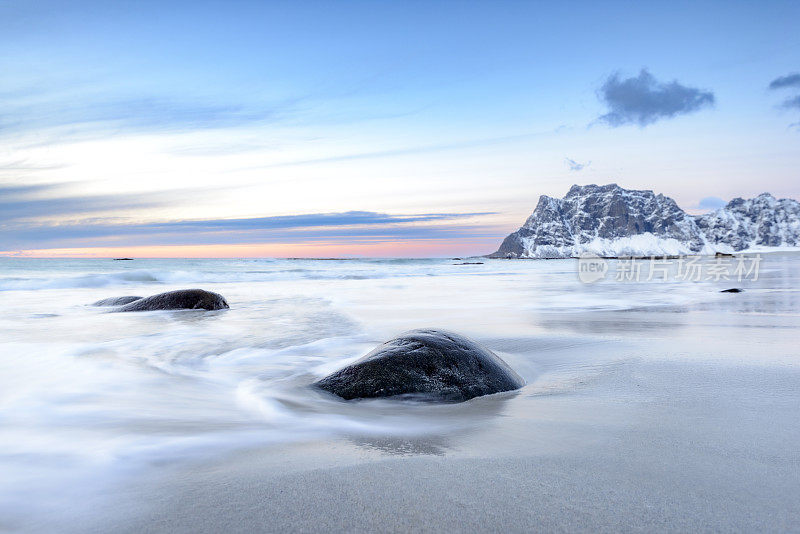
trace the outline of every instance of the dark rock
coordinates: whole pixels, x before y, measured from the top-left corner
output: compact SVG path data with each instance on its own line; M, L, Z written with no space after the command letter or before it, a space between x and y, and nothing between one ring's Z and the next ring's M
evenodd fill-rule
M133 261L133 258L129 258L125 257L127 258L114 258L114 261Z
M730 257L734 257L734 254L725 253L721 252L716 252L715 255L716 258Z
M123 296L121 297L114 297L103 299L93 303L93 306L118 306L128 304L137 300L143 298L139 296Z
M458 402L484 395L519 389L524 385L524 380L493 352L460 335L432 329L421 329L407 332L379 346L356 362L316 382L315 386L346 399L404 396L430 400Z
M215 310L228 309L229 305L224 298L219 294L198 289L189 289L168 292L155 295L137 300L122 306L114 311L127 312L162 310L193 309Z
M482 262L461 262L463 263L458 263L452 265L481 265L484 263Z
M744 292L744 290L740 288L732 288L728 289L722 290L719 292L728 293L739 293Z

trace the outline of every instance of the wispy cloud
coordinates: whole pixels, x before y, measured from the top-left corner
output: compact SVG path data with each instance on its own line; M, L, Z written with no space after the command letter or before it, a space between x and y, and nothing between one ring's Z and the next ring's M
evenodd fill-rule
M355 242L366 240L469 238L496 234L479 225L437 224L494 214L493 212L449 213L432 213L405 215L396 215L364 211L339 212L236 219L216 219L175 221L135 224L111 224L100 221L91 223L57 224L15 223L5 224L0 241L0 248L5 250L50 247L89 246L101 243L105 246L118 245L130 246L151 245L226 244L280 242L297 242L339 239Z
M64 168L64 165L56 164L47 164L49 165L33 163L27 160L22 159L12 161L0 162L0 172L40 171L45 170L51 170ZM2 187L1 183L0 187Z
M471 139L455 142L404 147L386 150L344 154L336 156L302 159L279 162L235 170L246 170L289 167L320 164L354 160L387 158L419 154L451 151L488 146L516 143L550 134L556 134L564 131L567 127L561 126L552 130L504 136Z
M584 163L580 163L574 160L569 158L565 158L565 161L570 171L578 172L591 165L591 161Z
M608 112L597 119L613 127L629 124L638 124L641 128L661 120L694 112L706 107L712 106L715 102L714 93L683 85L675 80L668 83L661 82L645 69L642 69L638 76L622 79L619 73L612 74L601 87L598 93L599 98L608 106Z
M232 94L224 91L202 93L202 87L196 92L177 92L172 88L141 91L103 87L104 80L51 84L42 79L36 86L0 89L0 138L36 133L36 146L76 140L83 141L111 135L181 133L279 124L306 125L310 122L316 125L344 124L415 115L424 109L418 106L408 109L394 109L390 112L382 111L350 110L334 113L341 101L358 93L308 88L294 92L287 96L270 98L263 96L264 89ZM223 142L208 149L218 154L229 154L261 149L262 143ZM177 147L169 152L192 155L207 152L195 147Z
M61 184L0 184L0 207L15 200L20 201L24 201L23 199L27 198L32 194L57 190L64 186ZM1 210L0 214L5 214Z
M78 214L84 217L103 212L170 206L188 203L213 195L217 189L197 189L189 188L143 193L126 193L99 195L68 195L71 184L0 184L0 231L5 231L5 225L10 222L23 220L34 221L39 218Z
M19 96L0 100L0 136L16 136L33 133L42 138L38 142L42 144L70 139L83 139L120 134L166 132L170 133L227 128L260 123L270 123L282 120L295 111L302 99L267 102L216 102L201 98L187 96L179 98L161 95L126 95L113 92L97 93L60 93L55 91L38 95L34 98Z
M0 184L0 250L11 250L70 247L179 245L222 245L268 243L306 243L335 240L348 243L443 239L465 240L495 235L499 233L467 220L495 214L497 212L435 212L411 214L391 214L369 211L354 211L241 218L225 218L132 222L117 216L115 212L126 212L194 203L218 193L217 189L185 189L154 192L105 195L78 195L73 193L75 184Z

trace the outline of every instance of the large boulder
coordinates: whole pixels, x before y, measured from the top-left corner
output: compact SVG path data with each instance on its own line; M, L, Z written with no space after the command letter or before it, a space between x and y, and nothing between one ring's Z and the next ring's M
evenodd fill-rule
M421 329L407 332L381 345L354 363L316 382L316 386L345 399L369 398L399 396L417 397L421 399L460 402L479 396L518 389L524 385L524 380L493 352L462 336L444 331L429 329Z
M100 300L91 304L94 306L118 306L128 304L137 300L143 298L139 296L122 296L120 297L113 297Z
M162 310L193 309L213 310L228 309L229 306L224 297L219 294L198 289L186 289L167 292L139 299L124 305L113 311L128 312Z

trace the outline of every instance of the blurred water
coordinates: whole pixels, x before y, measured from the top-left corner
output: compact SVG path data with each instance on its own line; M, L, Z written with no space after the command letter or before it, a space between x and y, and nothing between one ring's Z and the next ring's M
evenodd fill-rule
M82 491L97 491L104 481L162 463L244 447L356 434L366 444L470 431L501 415L516 417L541 395L565 392L631 358L697 358L702 343L715 343L720 353L750 359L746 345L768 347L746 363L793 365L790 337L775 335L776 329L796 330L800 313L800 254L766 254L757 282L659 282L622 283L609 279L589 286L578 281L575 260L531 261L482 260L482 265L462 265L456 260L143 260L127 261L0 258L0 493L0 512L23 514L42 508L74 508ZM524 390L447 406L408 404L389 400L343 403L309 387L310 382L362 356L378 343L402 331L420 326L451 329L483 342L509 362L530 384ZM212 312L178 311L115 314L88 304L105 297L149 294L194 286L224 294L232 309ZM671 343L644 353L636 340L671 339ZM737 325L750 328L744 341L728 329ZM748 290L738 295L718 293L734 284Z

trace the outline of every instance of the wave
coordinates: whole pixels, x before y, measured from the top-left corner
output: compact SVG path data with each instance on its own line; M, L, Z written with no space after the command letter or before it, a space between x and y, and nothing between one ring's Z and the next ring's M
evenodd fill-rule
M144 270L139 271L127 271L112 273L105 273L85 274L74 276L42 277L12 277L0 278L0 291L79 288L94 288L118 285L149 283L161 283L166 282L164 274L167 278L169 273L157 273Z
M146 284L209 284L295 280L360 280L430 276L446 274L469 274L473 271L451 266L451 260L424 260L391 259L381 260L324 261L320 260L274 260L259 262L260 268L254 268L254 261L232 261L226 262L181 260L177 261L142 261L148 268L107 272L92 272L88 269L102 270L103 265L100 260L88 264L65 261L48 265L42 264L25 269L1 269L5 265L0 264L0 291L85 288L97 288ZM83 273L74 267L88 267ZM14 274L5 277L1 274Z
M360 280L386 278L388 274L377 272L353 273L329 273L308 271L302 270L248 272L244 273L231 273L160 271L129 271L110 273L96 273L73 276L43 277L10 277L0 278L0 291L90 288L96 288L150 284L211 284L245 282L257 282L296 279L323 280Z

